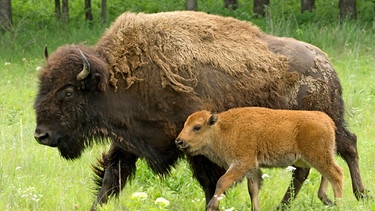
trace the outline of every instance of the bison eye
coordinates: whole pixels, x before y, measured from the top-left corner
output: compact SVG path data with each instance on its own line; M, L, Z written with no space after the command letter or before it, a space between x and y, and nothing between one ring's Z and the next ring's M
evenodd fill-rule
M64 92L64 100L69 100L73 98L74 94L74 89L71 87L69 87L65 89Z
M194 126L193 130L196 132L200 131L201 127L200 125L195 125L197 126Z
M60 101L67 101L72 100L75 96L75 87L73 86L69 86L65 87L57 93L57 99Z

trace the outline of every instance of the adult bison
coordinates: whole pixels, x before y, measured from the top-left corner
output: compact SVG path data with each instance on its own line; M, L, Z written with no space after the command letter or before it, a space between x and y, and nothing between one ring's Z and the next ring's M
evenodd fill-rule
M235 107L258 106L283 109L308 110L321 110L331 116L337 126L336 139L338 153L347 161L351 174L354 194L358 199L364 195L364 189L359 172L356 136L348 131L344 119L344 109L341 86L335 71L325 54L315 46L289 38L281 38L265 34L249 22L197 12L168 12L155 14L143 14L123 13L104 34L95 46L69 45L60 47L49 58L46 52L46 64L39 75L39 90L35 100L36 122L35 138L41 144L57 147L63 157L67 159L79 158L84 149L97 141L111 139L111 148L101 159L94 169L98 177L99 192L94 204L105 203L110 195L117 195L136 170L135 164L137 159L144 158L152 170L158 174L167 174L182 154L175 146L174 141L189 114L202 109L219 112ZM207 201L214 195L216 181L225 171L202 156L187 156L195 177L203 188ZM297 168L293 174L294 178L282 201L287 204L293 191L296 196L309 172L308 168Z

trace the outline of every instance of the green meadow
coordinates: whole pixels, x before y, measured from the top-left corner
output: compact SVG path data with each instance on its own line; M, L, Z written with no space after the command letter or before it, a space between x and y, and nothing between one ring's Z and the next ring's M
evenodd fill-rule
M152 12L179 10L184 9L184 1L134 1L108 1L108 23L101 26L99 19L90 24L86 23L79 3L71 3L71 21L66 27L55 23L51 14L54 5L45 0L27 5L31 8L40 8L35 12L29 12L15 1L13 7L20 10L14 11L15 25L11 32L0 35L0 210L88 210L95 198L93 175L91 167L102 152L107 150L107 145L97 145L87 150L79 160L67 161L61 158L57 149L40 145L34 140L35 118L33 104L38 84L37 75L39 70L44 64L43 48L46 43L51 54L58 46L74 43L94 44L112 20L123 11ZM253 22L266 32L274 35L291 37L314 44L327 53L337 71L343 87L343 95L346 107L346 117L350 130L357 135L360 167L363 182L372 197L357 202L352 192L350 175L346 163L339 157L335 157L344 170L344 193L342 210L375 211L375 117L375 43L374 6L372 1L363 1L358 7L358 20L338 20L337 1L326 3L317 0L317 9L312 13L299 14L299 4L289 1L272 1L268 17L261 19L254 19L251 12L251 2L240 1L239 9L235 11L223 9L222 1L199 1L199 10L211 13L234 17ZM204 210L205 205L204 194L198 183L193 178L187 161L181 160L168 177L163 178L153 173L143 160L138 160L135 179L126 185L119 198L113 199L99 210ZM259 198L261 210L271 210L275 208L284 195L291 178L291 172L284 169L264 169L265 179ZM312 170L296 200L292 203L291 210L338 210L334 207L324 206L317 197L317 192L320 182L320 175L316 170ZM245 183L241 183L230 190L220 204L221 210L250 210L250 201ZM94 4L94 10L99 18L98 5ZM331 186L329 186L329 196L333 197Z

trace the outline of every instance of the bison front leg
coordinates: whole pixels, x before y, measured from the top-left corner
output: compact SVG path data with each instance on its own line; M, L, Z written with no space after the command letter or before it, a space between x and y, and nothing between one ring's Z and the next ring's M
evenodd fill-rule
M102 158L98 162L98 166L93 167L94 171L97 175L96 182L98 186L98 192L97 197L95 201L92 206L91 210L95 210L97 205L99 205L107 203L109 197L113 195L118 196L120 192L128 180L134 175L136 168L136 162L138 157L119 148L114 145L112 145L110 149L107 153L102 155Z
M193 172L193 175L198 181L202 187L205 194L206 204L207 205L210 200L214 195L216 185L219 178L225 173L225 169L222 168L212 162L207 158L203 156L193 156L187 155L187 158L190 164L191 168Z
M345 160L349 168L352 184L353 193L358 200L368 197L367 192L368 192L364 187L361 177L360 172L358 159L357 142L357 137L346 129L341 127L337 129L336 134L336 139L337 151L340 156Z

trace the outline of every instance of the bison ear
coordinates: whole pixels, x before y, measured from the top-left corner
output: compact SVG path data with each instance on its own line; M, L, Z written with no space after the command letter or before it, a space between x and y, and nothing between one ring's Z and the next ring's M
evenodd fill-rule
M213 114L213 116L212 114L208 120L208 125L212 126L213 125L217 122L218 118L219 117L215 114Z
M96 85L96 89L100 91L105 91L107 87L108 86L106 77L103 75L99 73L94 73L92 76L92 82Z

